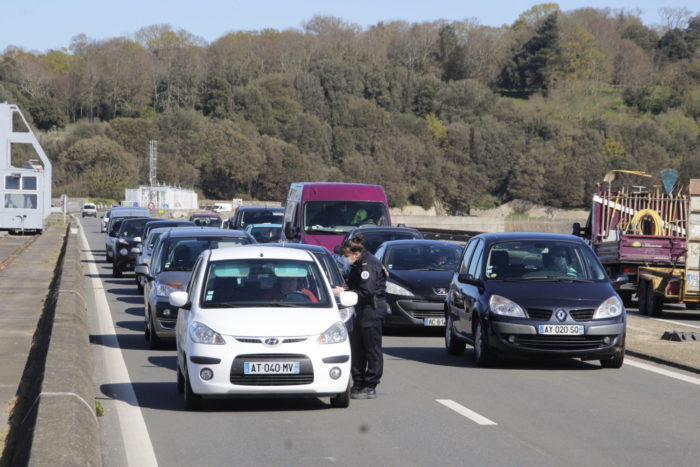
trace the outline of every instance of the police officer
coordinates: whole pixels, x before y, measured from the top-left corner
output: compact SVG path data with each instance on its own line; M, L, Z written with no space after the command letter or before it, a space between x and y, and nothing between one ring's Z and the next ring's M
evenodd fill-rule
M340 251L347 262L351 265L345 287L336 287L333 292L338 296L344 289L358 293L358 302L355 308L356 320L350 335L352 358L351 370L353 382L350 397L356 399L376 399L376 387L379 383L383 372L382 324L387 312L387 304L385 299L386 279L388 273L376 257L364 249L362 234L356 234L353 238L347 239L341 246Z

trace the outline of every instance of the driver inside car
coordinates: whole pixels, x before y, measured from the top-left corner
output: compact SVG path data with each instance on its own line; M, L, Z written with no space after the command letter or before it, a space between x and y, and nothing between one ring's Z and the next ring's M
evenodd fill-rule
M286 301L299 301L294 299L294 294L302 294L306 296L310 302L315 303L319 302L316 296L309 290L303 287L298 277L281 277L278 282L279 284L279 299Z

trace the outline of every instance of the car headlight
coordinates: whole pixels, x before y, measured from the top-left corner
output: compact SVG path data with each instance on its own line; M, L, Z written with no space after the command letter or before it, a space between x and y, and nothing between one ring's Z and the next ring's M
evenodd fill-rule
M341 343L346 341L348 337L348 333L344 323L339 321L334 324L324 332L320 335L317 341L318 344L332 344Z
M168 297L170 293L181 289L181 286L179 284L167 283L158 283L156 286L156 295L160 297Z
M504 297L497 295L492 295L489 300L489 306L491 311L495 314L504 316L525 318L526 316L524 310L516 303Z
M616 294L614 295L604 301L595 311L592 319L598 319L611 318L616 317L621 315L624 309L624 307L621 301Z
M122 245L127 245L128 247L129 243L127 240L123 239L120 239L119 238L118 243Z
M405 288L391 281L386 281L386 293L394 295L407 296L414 296L414 294Z
M217 345L224 345L225 341L221 335L204 324L196 321L193 321L189 329L190 338L195 343Z

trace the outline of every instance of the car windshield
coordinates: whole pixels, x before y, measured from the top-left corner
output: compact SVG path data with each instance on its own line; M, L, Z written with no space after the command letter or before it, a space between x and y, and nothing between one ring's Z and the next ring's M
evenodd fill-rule
M312 307L329 308L332 303L329 292L324 283L322 274L314 262L282 259L265 259L255 258L211 262L206 273L201 302L203 308L240 307Z
M380 245L386 241L399 240L422 239L422 235L419 233L407 231L396 232L388 231L372 231L364 232L360 230L356 232L363 234L363 244L366 250L373 254L375 253Z
M143 234L144 228L147 222L152 220L149 218L138 218L140 219L135 219L124 222L121 224L119 232L121 237L129 237L127 238L141 237Z
M395 245L388 248L384 256L384 263L388 270L455 270L462 250L461 246L457 244L422 244L410 243L402 245Z
M603 281L607 279L604 271L598 260L590 249L585 245L571 242L559 241L525 240L498 243L492 246L486 258L486 279L491 280L516 280L521 281L562 280Z
M245 210L241 211L240 222L240 228L242 229L251 224L257 224L270 223L281 224L284 216L284 211L279 209L278 210L266 209L254 209L252 210Z
M350 201L319 201L315 202L309 202L305 204L304 231L309 234L331 235L344 234L356 227L364 225L387 225L388 219L385 205L380 202Z
M233 247L249 244L250 240L245 237L213 237L204 236L200 237L184 237L172 238L169 243L164 265L163 271L191 271L197 258L201 252L207 249L213 249Z
M251 235L255 238L256 242L261 243L268 243L277 242L281 239L282 229L281 225L277 224L273 224L269 225L257 225L249 226L248 230Z

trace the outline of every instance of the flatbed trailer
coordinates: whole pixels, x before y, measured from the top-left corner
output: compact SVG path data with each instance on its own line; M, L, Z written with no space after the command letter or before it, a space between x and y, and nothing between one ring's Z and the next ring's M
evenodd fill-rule
M639 277L637 291L640 313L658 317L662 312L664 303L684 303L688 310L698 310L700 302L700 179L691 179L689 185L689 195L687 229L684 248L685 263L681 266L671 267L661 267L645 266L638 269Z

